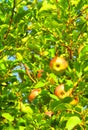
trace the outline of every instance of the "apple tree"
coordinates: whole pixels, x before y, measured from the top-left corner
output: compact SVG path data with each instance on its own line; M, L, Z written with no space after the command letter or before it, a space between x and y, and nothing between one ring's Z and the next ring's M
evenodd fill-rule
M88 130L88 0L0 0L0 64L0 130L59 130Z

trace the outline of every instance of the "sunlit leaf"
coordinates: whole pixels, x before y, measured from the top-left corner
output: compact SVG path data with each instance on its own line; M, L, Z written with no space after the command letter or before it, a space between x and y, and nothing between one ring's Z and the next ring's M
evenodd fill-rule
M23 126L19 126L19 130L25 130L27 128Z
M0 63L0 69L5 70L6 70L6 68L4 64L5 63Z
M3 117L9 121L11 122L14 121L14 117L9 113L2 113L2 117Z
M18 60L22 60L23 58L21 54L17 52L16 55L16 56Z
M58 97L53 94L48 93L51 98L54 99L58 101L59 100Z
M40 81L41 82L38 82L35 86L35 88L40 88L44 86L46 84L44 83Z
M81 123L81 121L79 117L75 116L71 117L70 117L67 122L66 124L66 128L69 130L71 130L77 125Z
M55 3L54 5L49 3L46 1L44 1L42 6L40 10L38 11L40 12L44 11L47 10L45 11L50 10L55 10L56 8Z

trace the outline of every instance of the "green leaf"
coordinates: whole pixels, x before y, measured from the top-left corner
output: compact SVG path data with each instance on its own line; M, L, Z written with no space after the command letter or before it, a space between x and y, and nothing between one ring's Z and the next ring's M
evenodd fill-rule
M87 72L88 70L88 65L84 70L84 72Z
M50 10L55 10L56 9L56 5L54 3L54 5L49 3L48 4L46 0L45 2L44 0L43 5L39 11L40 12L44 11L47 10L45 11Z
M28 105L22 104L21 108L22 106L22 112L26 113L30 113L32 116L33 112L33 111Z
M51 98L54 99L58 101L59 100L58 97L53 94L48 93Z
M4 64L5 63L0 63L0 69L5 70L6 70L6 68Z
M19 110L21 105L21 111L28 114L32 115L33 114L33 110L31 108L28 104L24 104L21 102L22 103L18 102L17 110L18 108Z
M85 56L87 56L87 57L84 58L87 58L88 57L88 46L87 44L85 47L83 47L79 55L80 59L81 58Z
M27 128L23 126L19 126L19 130L25 130Z
M79 117L75 116L71 117L70 117L66 124L66 128L69 130L71 130L77 125L81 123L81 121Z
M41 82L38 82L35 86L35 88L40 88L44 86L46 84L44 83L40 81Z
M3 117L9 121L12 122L14 119L15 118L8 113L3 113L2 116Z
M15 130L15 129L10 123L10 126L5 128L7 129L5 130Z
M49 49L49 51L50 57L54 57L55 55L55 48L53 48Z
M22 56L18 51L16 54L17 59L21 61L22 61L23 57Z

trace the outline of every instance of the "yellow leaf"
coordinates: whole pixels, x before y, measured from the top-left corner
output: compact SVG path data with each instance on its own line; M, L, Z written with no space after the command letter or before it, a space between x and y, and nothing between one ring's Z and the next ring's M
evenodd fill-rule
M17 59L21 61L22 59L23 61L23 58L21 54L17 52L16 55Z

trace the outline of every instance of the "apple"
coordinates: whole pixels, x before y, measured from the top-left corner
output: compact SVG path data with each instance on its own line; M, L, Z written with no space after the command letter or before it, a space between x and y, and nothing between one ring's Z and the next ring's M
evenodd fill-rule
M72 105L77 105L79 101L79 98L77 96L69 103Z
M58 72L64 70L68 67L68 63L67 62L63 57L59 57L55 56L50 62L50 69L53 70L57 71Z
M46 115L50 117L52 117L53 113L52 111L46 111L45 114Z
M40 87L39 89L33 89L28 97L29 101L33 101L36 97L37 95L38 97L38 95L41 91Z
M55 89L54 94L55 92L55 95L61 99L62 99L69 96L72 97L72 93L73 89L71 88L67 91L64 90L64 84L62 84L58 85Z
M64 84L62 84L60 85L55 88L55 92L54 92L56 96L60 98L61 99L63 99L64 98L66 94L64 93L66 93L64 89Z
M38 79L42 77L42 73L45 71L41 69L42 70L38 70L37 77Z
M68 96L72 97L73 88L71 88L65 93L66 97Z

